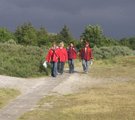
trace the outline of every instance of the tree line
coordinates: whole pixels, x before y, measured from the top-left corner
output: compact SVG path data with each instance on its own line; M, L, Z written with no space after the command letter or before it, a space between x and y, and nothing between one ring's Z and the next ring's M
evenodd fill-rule
M71 42L74 42L77 48L80 48L85 42L85 40L87 40L92 48L96 46L96 47L109 46L114 46L118 45L127 46L132 49L135 50L135 37L125 38L118 40L104 36L103 30L100 25L87 25L84 29L83 33L80 36L80 40L75 39L69 29L68 26L64 25L61 30L57 33L49 33L46 28L42 27L38 28L38 29L33 26L32 23L28 22L30 23L25 23L21 25L18 26L14 32L9 31L7 28L4 28L0 27L0 42L16 43L19 44L24 45L43 46L50 46L52 42L54 42L58 43L62 41L67 45Z

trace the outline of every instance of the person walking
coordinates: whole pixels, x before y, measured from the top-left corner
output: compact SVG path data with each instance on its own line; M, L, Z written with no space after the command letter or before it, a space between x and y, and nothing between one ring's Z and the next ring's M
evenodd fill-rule
M74 71L74 59L76 59L77 55L77 53L73 43L71 42L69 45L68 49L67 47L68 58L69 72L69 73L73 73Z
M57 75L57 69L58 57L59 53L58 52L58 48L56 44L57 43L53 43L51 48L49 50L47 55L45 59L46 59L47 62L51 63L51 75L52 77L56 77Z
M58 52L59 50L58 54L59 53L58 69L58 73L63 74L65 62L68 60L67 51L65 47L64 49L64 44L62 41L59 46Z
M85 47L81 49L80 55L82 60L83 71L86 73L88 73L89 69L89 64L91 63L89 63L93 58L92 49L91 49L89 44L87 41L85 44Z

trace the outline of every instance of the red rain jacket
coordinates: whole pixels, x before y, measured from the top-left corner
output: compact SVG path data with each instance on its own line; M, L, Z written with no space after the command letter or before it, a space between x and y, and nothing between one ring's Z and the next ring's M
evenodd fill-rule
M69 47L69 49L67 49L68 55L68 59L76 59L77 55L77 53L74 47Z
M58 55L59 57L58 53L59 55L58 51L59 51L57 47L57 49L53 49L51 48L48 52L47 56L46 57L46 61L49 62L58 62Z
M88 61L91 59L93 59L92 49L89 47L88 48L87 46L86 51L84 47L81 51L81 55L80 53L81 56L81 59L84 59Z
M58 53L60 62L66 62L68 59L67 51L66 48L58 48Z

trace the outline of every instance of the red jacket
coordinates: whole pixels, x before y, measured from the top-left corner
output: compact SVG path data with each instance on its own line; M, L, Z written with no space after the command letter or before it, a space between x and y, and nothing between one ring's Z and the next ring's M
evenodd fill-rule
M77 53L74 47L69 47L69 49L67 49L68 55L68 59L76 59L77 55Z
M58 62L58 47L57 49L53 49L51 48L48 52L47 56L46 57L46 61L49 62Z
M91 59L93 59L92 49L89 47L85 48L84 47L81 51L81 55L80 53L81 56L81 59L84 59L88 61Z
M67 50L64 48L59 48L58 51L59 58L60 62L66 62L68 59Z

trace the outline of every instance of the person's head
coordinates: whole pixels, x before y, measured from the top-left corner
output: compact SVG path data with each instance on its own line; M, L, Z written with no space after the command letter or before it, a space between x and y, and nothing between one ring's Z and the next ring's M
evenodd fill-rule
M60 42L59 47L64 47L64 42Z
M56 48L55 47L57 46L55 42L53 42L52 47Z
M85 47L89 47L89 45L90 47L89 42L86 41L85 46Z
M72 47L74 46L73 42L70 42L69 46Z

